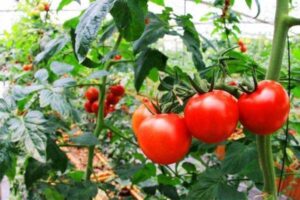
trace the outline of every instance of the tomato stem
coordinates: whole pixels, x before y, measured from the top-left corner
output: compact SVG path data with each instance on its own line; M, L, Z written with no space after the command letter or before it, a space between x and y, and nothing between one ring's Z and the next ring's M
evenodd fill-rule
M272 49L269 66L266 77L266 79L274 80L278 80L282 63L284 52L287 35L289 28L295 25L300 25L300 20L296 18L288 17L289 7L289 0L277 0L276 9L275 24ZM257 146L259 159L264 180L264 186L263 191L265 194L263 199L273 200L277 200L276 191L276 187L275 178L276 180L275 171L272 150L271 135L266 136L257 136Z
M106 92L106 88L107 76L105 76L102 78L102 82L100 86L99 84L99 89L100 93L98 101L99 101L99 108L97 118L96 127L93 134L97 137L99 137L101 130L105 128L104 117L104 112ZM93 170L93 162L95 146L91 146L90 148L89 146L88 161L86 169L86 175L85 179L90 181L90 177ZM120 33L115 44L112 51L116 51L120 45L122 40L122 37ZM111 59L105 62L104 69L108 71L112 65Z

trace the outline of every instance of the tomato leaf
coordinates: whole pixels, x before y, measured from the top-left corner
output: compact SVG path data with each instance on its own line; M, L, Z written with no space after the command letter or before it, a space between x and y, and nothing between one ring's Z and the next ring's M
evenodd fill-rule
M12 148L11 144L7 143L2 143L1 141L0 146L0 180L2 180L3 176L9 172L9 171L13 172L10 177L13 178L15 171L14 173L16 167L15 164L15 160L16 160L14 155L12 152Z
M27 161L26 169L25 174L25 184L27 188L29 188L38 180L43 177L47 175L47 174L50 169L50 168L47 164L39 162L36 160L32 158L29 158Z
M115 1L116 0L98 0L94 2L90 4L90 5L85 12L81 17L79 23L76 28L75 32L76 36L75 43L75 51L78 59L81 64L85 59L88 52L93 41L96 39L98 31L102 21L104 20L107 14L111 9Z
M147 17L148 18L150 22L149 23L146 27L145 30L139 39L134 42L133 46L133 50L135 54L139 52L148 47L148 45L149 45L156 42L159 38L161 38L166 34L168 33L168 22L161 19L156 15L153 13L149 13Z
M70 104L67 99L66 95L63 92L62 94L61 88L56 88L58 89L52 88L54 89L45 89L39 92L39 98L40 106L43 108L50 106L52 110L56 111L64 118L66 118L72 115L72 108Z
M156 175L156 169L155 165L151 163L148 163L146 164L139 170L135 172L131 179L132 181L132 183L136 184L147 180Z
M104 28L103 32L100 37L99 42L102 43L112 36L117 30L117 28L114 22L115 21L111 21L106 25L107 26L102 28Z
M66 36L64 35L50 41L45 47L45 49L36 56L34 62L35 65L39 64L40 62L49 60L49 59L64 48L69 41L69 38Z
M198 180L196 182L191 188L188 195L187 199L206 199L227 200L241 200L246 199L246 195L242 192L238 192L236 188L227 184L227 182L226 178L222 172L223 171L221 171L217 169L207 169L202 173L198 176Z
M57 11L60 11L61 10L66 6L75 1L79 3L80 4L81 3L80 0L61 0L59 5L57 9Z
M142 85L144 80L148 75L152 68L156 68L161 71L165 69L167 63L167 59L168 59L164 54L157 50L148 48L147 49L140 53L136 61L136 66L134 70L135 74L135 87L137 91L139 91Z
M46 138L45 134L46 130L45 125L46 121L42 113L38 111L30 111L23 117L18 117L12 118L8 121L9 129L11 132L11 140L15 142L20 141L24 142L27 153L37 160L41 162L46 162L46 157L45 153L46 149Z
M227 149L225 158L222 164L222 169L225 173L234 174L241 172L244 168L246 168L249 163L254 160L257 156L256 146L254 144L250 145L245 145L241 143L236 142L228 146Z
M144 23L146 12L147 14L147 0L117 0L114 5L114 6L111 11L111 15L112 15L114 19L119 31L122 35L127 41L133 41L138 39L142 34L144 30L145 26L145 21Z
M165 5L164 0L149 0L152 2L158 5L163 6Z
M62 172L63 174L67 168L68 163L68 159L66 155L57 145L54 140L53 140L49 138L48 139L47 141L46 154L48 162L49 160L51 161L51 165L53 168L58 170Z
M62 79L57 79L54 83L53 81L53 86L56 87L67 87L76 85L76 83L75 79L71 78L60 78Z
M34 75L34 76L40 83L44 83L48 80L49 76L49 74L47 70L45 69L41 69L37 71Z
M68 73L72 71L74 68L73 66L66 63L63 63L55 61L51 63L50 67L51 71L57 75L63 75Z
M252 6L252 0L245 0L247 5L249 8L250 10Z
M100 144L98 138L94 135L91 133L85 133L81 135L76 137L71 137L71 141L78 145L85 146L92 146Z
M192 53L192 57L194 64L198 71L200 71L205 68L205 64L203 61L203 57L200 51L200 42L199 35L192 21L191 20L192 16L191 15L188 15L184 16L178 16L176 19L177 24L183 28L184 30L184 34L182 35L180 35L188 51Z

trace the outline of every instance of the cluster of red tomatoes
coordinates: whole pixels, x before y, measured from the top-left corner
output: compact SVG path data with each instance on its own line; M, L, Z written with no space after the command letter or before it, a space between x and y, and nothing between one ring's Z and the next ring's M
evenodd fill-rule
M115 111L115 107L116 105L121 99L124 95L125 94L125 90L123 86L121 85L112 85L114 86L110 86L109 91L106 96L104 111L104 116L106 116L110 113ZM94 87L90 87L85 93L85 96L87 100L84 105L86 112L91 113L98 114L99 105L98 101L99 95L99 91L98 89Z
M239 48L240 46L240 51L243 53L247 52L247 47L244 42L240 39L238 42Z
M239 121L248 130L256 134L263 135L271 134L281 128L287 120L290 108L289 98L283 87L278 83L274 81L261 81L254 92L248 94L244 93L240 96L238 100L233 96L225 91L217 90L202 94L197 94L190 98L187 103L184 110L184 116L180 116L176 114L158 114L153 105L147 101L138 108L133 115L132 122L133 130L137 137L139 145L146 156L155 163L164 164L169 164L177 162L183 158L188 153L191 142L192 136L203 142L211 144L218 143L227 140L237 127Z

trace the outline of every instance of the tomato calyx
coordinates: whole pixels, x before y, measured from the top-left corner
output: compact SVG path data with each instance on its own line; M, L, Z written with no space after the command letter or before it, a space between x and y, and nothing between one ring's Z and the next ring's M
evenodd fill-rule
M256 91L258 86L258 81L257 79L255 66L253 66L252 69L252 73L253 85L247 81L245 80L244 80L241 85L240 83L238 86L242 91L248 94L250 94Z

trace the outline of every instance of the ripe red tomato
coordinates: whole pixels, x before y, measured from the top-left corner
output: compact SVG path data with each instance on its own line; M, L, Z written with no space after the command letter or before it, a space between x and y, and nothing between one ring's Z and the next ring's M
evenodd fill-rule
M238 41L238 45L240 46L244 46L244 42L240 39Z
M85 94L85 96L90 102L94 102L94 101L98 100L99 94L99 92L97 88L93 87L89 87Z
M118 61L122 59L122 56L120 55L115 55L114 58L115 61Z
M44 5L44 11L48 12L50 9L50 4L46 3Z
M84 107L86 111L86 112L91 113L93 113L92 108L92 103L90 101L86 101L84 105Z
M123 86L121 85L115 85L110 87L110 92L116 96L123 96L125 94L125 90Z
M240 115L240 120L244 127L250 131L257 134L264 135L270 134L276 131L283 126L286 121L287 120L290 108L290 104L288 95L282 86L278 83L274 81L266 80L260 82L257 87L256 91L250 94L242 94L239 99L238 104Z
M234 131L237 125L239 117L238 110L237 100L230 94L224 91L219 90L215 90L209 93L201 94L197 94L192 97L188 102L185 108L184 112L185 116L185 120L188 128L192 135L198 139L206 143L218 143L223 141L227 139Z
M240 46L240 51L243 53L247 52L247 47L245 45L241 45L243 46Z
M33 67L33 65L32 64L28 64L23 66L23 71L31 71Z
M120 101L120 97L118 96L113 95L115 94L110 93L108 95L107 93L106 100L106 104L109 105L115 105Z
M93 113L98 114L99 105L97 101L96 101L93 103L91 108Z
M170 164L175 163L179 161L188 153L191 142L191 137L185 124L182 118L175 114L158 114L150 117L144 120L140 126L137 133L138 142L142 150L147 157L154 162L160 164Z
M133 131L137 136L138 129L142 122L147 118L153 115L152 113L156 113L155 109L150 101L146 100L144 100L144 104L141 104L138 108L133 114L132 119L132 125ZM150 108L150 112L149 110Z

